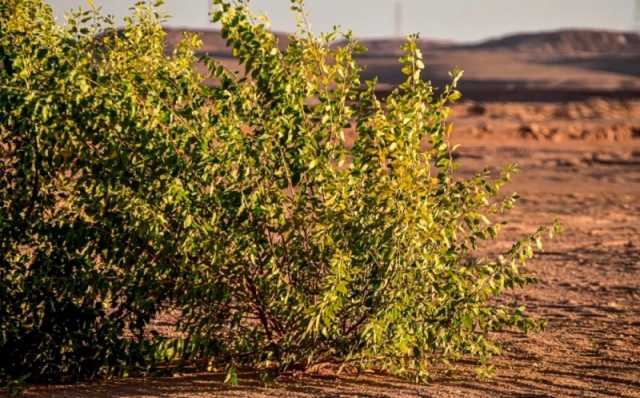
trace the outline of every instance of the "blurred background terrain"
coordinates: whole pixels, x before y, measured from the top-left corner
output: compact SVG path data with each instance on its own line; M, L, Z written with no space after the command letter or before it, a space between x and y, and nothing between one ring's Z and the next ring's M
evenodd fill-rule
M449 80L448 72L456 66L466 73L461 87L466 99L490 101L516 100L521 101L580 100L594 96L624 99L640 97L640 1L620 0L606 2L597 0L568 0L560 2L548 0L514 2L506 0L467 1L363 0L346 2L337 0L306 0L310 23L316 32L329 31L334 24L350 29L369 50L360 60L367 78L379 77L381 93L387 91L402 80L398 61L402 36L419 31L427 65L425 77L440 87ZM168 50L174 47L184 30L198 32L204 41L203 52L233 63L229 52L214 25L208 23L209 0L176 1L167 0L162 8L167 14ZM249 5L258 13L269 16L274 32L295 32L295 19L286 0L252 0ZM118 19L127 14L131 2L96 0L95 4ZM62 23L65 11L87 4L85 0L48 0ZM281 43L286 44L286 34L282 33Z
M595 30L559 30L546 32L514 34L479 42L467 43L423 39L419 41L427 64L425 78L433 81L436 86L442 86L450 79L448 74L455 66L463 69L465 73L461 88L466 98L476 100L499 101L511 100L522 101L577 100L595 96L621 98L640 97L640 35L634 32ZM369 50L359 58L360 62L365 69L364 78L379 77L379 91L387 91L402 81L398 59L401 55L400 47L403 39L363 39L359 41ZM204 42L202 52L233 64L233 59L218 31L196 31ZM184 29L168 28L168 45L171 50L180 39ZM286 45L286 35L281 33L280 42Z

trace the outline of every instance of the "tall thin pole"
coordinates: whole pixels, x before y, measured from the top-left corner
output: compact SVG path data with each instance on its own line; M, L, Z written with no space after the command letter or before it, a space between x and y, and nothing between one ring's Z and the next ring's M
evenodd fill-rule
M640 33L640 0L636 0L635 4L634 19L634 27L633 25L634 30L638 33Z
M397 37L401 37L403 34L403 9L402 4L400 1L396 1L394 6L394 36Z

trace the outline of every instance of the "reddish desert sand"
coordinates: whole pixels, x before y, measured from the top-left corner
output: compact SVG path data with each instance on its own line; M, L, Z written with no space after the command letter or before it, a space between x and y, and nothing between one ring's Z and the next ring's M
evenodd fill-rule
M419 386L391 377L369 373L358 375L335 375L330 372L282 377L272 385L264 387L252 373L242 374L239 387L226 386L220 374L190 374L170 378L140 379L68 386L31 387L26 392L28 397L313 397L640 397L640 213L640 101L608 101L594 99L576 103L467 103L455 107L453 118L456 132L452 139L462 145L456 154L462 165L459 173L466 175L483 168L517 162L523 170L509 187L523 196L518 207L508 217L510 223L488 250L498 253L514 239L557 217L564 226L564 234L546 243L545 248L528 266L539 278L539 284L510 294L527 304L531 313L548 321L545 332L527 336L516 333L503 333L499 337L504 347L504 354L495 358L496 376L488 382L474 378L470 363L459 364L461 371L452 375L437 375L431 385Z

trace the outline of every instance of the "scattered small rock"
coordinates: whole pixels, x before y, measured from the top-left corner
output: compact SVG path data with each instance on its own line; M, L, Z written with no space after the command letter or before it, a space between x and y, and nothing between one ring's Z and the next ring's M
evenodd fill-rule
M545 135L542 129L538 124L534 123L529 123L531 124L526 124L521 126L519 130L520 133L523 138L532 138L536 140L540 140L545 138Z
M566 159L557 159L555 163L557 167L566 168L577 168L581 165L581 161L578 159L573 158L570 158Z
M487 109L484 105L480 104L473 104L467 109L468 113L472 115L476 115L481 116L479 115L484 115L487 113Z

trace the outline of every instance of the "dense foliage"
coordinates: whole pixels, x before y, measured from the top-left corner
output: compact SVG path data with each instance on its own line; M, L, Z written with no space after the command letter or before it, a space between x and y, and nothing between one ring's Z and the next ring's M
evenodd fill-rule
M516 243L510 251L494 260L474 256L479 243L495 237L501 223L492 220L514 204L514 195L498 201L498 190L509 178L510 168L494 181L487 172L466 180L455 175L449 142L448 103L461 96L455 87L461 73L454 74L451 85L438 92L420 77L424 64L414 37L407 41L401 61L406 80L387 99L376 98L373 81L363 82L353 56L362 50L347 34L337 47L338 31L315 38L306 26L300 1L292 2L301 26L283 51L263 20L252 16L243 2L214 1L214 17L243 69L234 73L208 57L202 58L216 84L209 88L194 68L199 39L188 35L171 55L166 53L158 8L138 3L121 28L95 10L75 12L62 27L56 24L49 7L40 0L3 0L0 6L0 380L58 381L142 371L160 362L182 361L210 368L226 367L231 382L238 366L283 370L330 362L425 378L431 365L470 354L484 363L498 349L488 333L510 326L525 331L537 325L516 305L497 305L494 299L504 291L533 281L520 270L543 230ZM162 337L148 327L153 318L170 309L177 319L175 333ZM350 129L358 132L353 144L344 138Z

